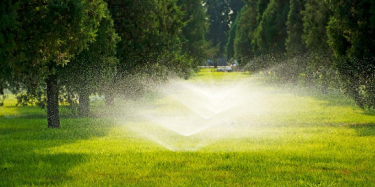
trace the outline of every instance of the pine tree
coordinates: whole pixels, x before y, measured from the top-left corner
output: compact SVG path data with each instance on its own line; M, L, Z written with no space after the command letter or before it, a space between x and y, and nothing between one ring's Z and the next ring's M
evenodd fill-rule
M262 18L256 30L254 40L254 44L258 53L262 54L285 53L286 49L285 44L287 37L287 29L286 24L288 16L289 10L289 0L271 0L263 14Z
M326 29L328 25L329 19L332 13L331 12L326 1L316 0L310 0L305 3L305 10L302 12L303 16L303 33L302 37L308 51L311 52L326 52L330 51L328 43L327 29Z
M287 28L288 37L286 41L286 46L287 54L290 56L300 55L306 52L305 44L302 39L303 31L304 30L303 23L303 16L302 12L304 11L305 7L305 0L290 0L290 10L288 15Z
M257 13L256 0L249 0L245 1L246 4L241 11L241 15L238 19L237 23L238 25L236 33L236 36L234 44L235 54L235 58L239 60L239 61L243 66L245 62L246 63L255 56L254 50L252 44L252 42L254 38L255 30L257 27Z
M328 4L330 9L333 13L328 26L328 43L333 50L336 58L336 67L338 68L347 92L356 102L361 107L367 106L370 107L375 107L375 66L374 68L375 60L375 35L373 31L375 30L375 0L353 1L330 0Z
M17 76L19 81L32 92L38 85L46 83L47 87L47 105L48 127L53 128L60 128L59 103L59 90L58 77L60 68L70 62L72 58L83 50L87 48L88 44L95 40L97 29L106 9L105 3L101 0L86 1L75 0L71 1L50 1L46 2L42 1L7 1L7 5L11 11L5 13L5 17L11 17L12 23L8 24L1 28L1 32L13 30L13 34L5 35L5 39L0 40L10 42L2 53L7 57L6 63L12 68L12 72ZM14 21L14 15L16 15L16 20Z
M201 0L179 0L178 5L182 7L182 11L184 11L184 16L183 20L186 24L182 30L182 35L180 35L181 40L183 43L183 53L187 54L194 59L196 65L205 58L205 46L207 45L205 39L205 35L207 31L207 26L205 11L203 6Z

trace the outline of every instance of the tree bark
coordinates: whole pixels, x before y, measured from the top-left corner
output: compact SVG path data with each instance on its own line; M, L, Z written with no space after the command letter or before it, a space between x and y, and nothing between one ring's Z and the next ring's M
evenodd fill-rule
M60 128L60 124L59 105L58 97L59 95L59 89L57 81L57 75L51 75L46 79L47 87L47 112L48 124L48 128Z
M90 107L89 92L85 91L81 91L79 94L79 106L78 111L79 109L79 115L82 117L88 117L89 115Z

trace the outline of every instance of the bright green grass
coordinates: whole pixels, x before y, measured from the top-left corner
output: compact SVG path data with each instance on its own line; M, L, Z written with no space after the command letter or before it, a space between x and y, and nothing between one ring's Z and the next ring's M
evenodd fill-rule
M129 130L128 126L135 125L165 135L169 133L137 118L131 111L143 102L144 105L157 103L163 109L165 103L171 103L168 98L162 96L141 98L140 101L128 101L120 104L105 115L88 119L70 118L67 110L62 108L62 129L46 129L47 124L45 112L36 107L15 107L14 97L6 100L5 107L0 109L0 186L373 186L375 182L375 114L371 111L364 111L354 106L353 102L340 94L332 93L327 96L313 92L268 85L259 77L251 77L248 86L260 92L258 110L243 117L240 124L234 124L232 128L222 127L215 129L219 132L228 132L227 136L212 138L206 141L207 145L196 151L171 151L149 139L141 136L135 131ZM198 83L211 81L220 84L248 79L249 75L241 73L222 73L205 70L189 81ZM93 102L93 111L97 114L104 110L102 101ZM191 139L203 141L207 134L203 133ZM182 141L182 138L169 136L177 141Z

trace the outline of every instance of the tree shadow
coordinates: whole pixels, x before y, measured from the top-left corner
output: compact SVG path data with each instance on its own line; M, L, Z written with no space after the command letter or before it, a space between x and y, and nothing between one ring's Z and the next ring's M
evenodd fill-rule
M68 173L71 169L87 160L87 155L81 154L62 153L56 154L38 154L33 152L29 152L21 155L13 155L11 156L5 155L6 161L2 161L0 171L0 178L5 179L0 181L0 186L43 186L60 185L68 181L74 179ZM17 157L22 155L22 162L20 162L20 158Z
M352 125L349 127L353 129L357 132L358 136L363 137L371 136L375 136L375 123L369 123L369 124L353 125Z

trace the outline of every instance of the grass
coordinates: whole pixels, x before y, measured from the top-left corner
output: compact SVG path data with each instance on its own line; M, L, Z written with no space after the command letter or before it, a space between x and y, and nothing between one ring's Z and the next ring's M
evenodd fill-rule
M71 118L67 115L68 111L63 110L62 129L48 129L45 112L36 107L15 107L15 100L11 97L5 101L5 105L0 111L0 186L373 186L375 182L375 116L372 111L365 111L355 106L351 100L338 93L332 93L325 95L301 89L286 88L267 84L259 77L238 73L223 73L204 70L189 82L198 84L211 81L217 84L222 84L249 79L248 85L249 90L257 93L242 116L232 126L220 126L192 137L180 138L162 128L157 127L133 114L134 108L142 108L140 101L128 101L120 104L109 112L120 115L100 115L103 105L103 101L94 101L92 109L97 115L91 118ZM149 133L156 132L163 137L169 137L168 141L182 141L178 144L185 145L183 140L206 144L196 151L171 151L129 127L134 126ZM164 110L172 102L165 96L149 97L139 99L146 105L157 103L157 110Z

